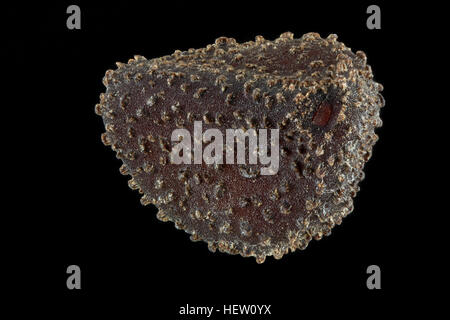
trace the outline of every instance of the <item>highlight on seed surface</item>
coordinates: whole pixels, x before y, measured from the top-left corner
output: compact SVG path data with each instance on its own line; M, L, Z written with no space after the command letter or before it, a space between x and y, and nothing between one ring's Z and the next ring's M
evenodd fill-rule
M191 240L206 242L210 250L255 257L257 262L262 263L268 255L279 259L288 252L306 248L311 239L318 240L325 236L353 210L353 198L359 190L358 184L364 178L363 167L371 156L372 148L378 138L373 130L383 125L378 114L385 101L380 93L382 86L374 81L371 69L362 51L354 53L333 34L324 39L316 33L308 33L296 40L288 31L272 42L257 35L256 40L240 44L231 38L221 37L205 48L176 51L171 55L149 60L137 55L126 63L117 63L118 69L107 71L103 81L106 88L94 110L103 117L106 131L102 136L103 144L111 146L123 163L119 172L132 176L128 186L142 193L141 204L155 204L159 209L157 216L160 220L174 222L176 228L184 230L191 235ZM276 174L263 175L260 170L268 164L258 163L172 163L169 156L175 143L170 138L175 129L185 129L192 134L197 121L202 122L203 130L217 129L225 136L226 130L277 129L279 137L279 162ZM200 135L203 149L213 142ZM252 155L249 143L245 143L246 160Z

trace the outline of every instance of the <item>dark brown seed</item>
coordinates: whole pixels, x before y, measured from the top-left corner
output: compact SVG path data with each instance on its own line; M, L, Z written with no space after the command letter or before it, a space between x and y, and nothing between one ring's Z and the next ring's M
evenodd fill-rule
M288 252L306 248L311 239L320 239L353 210L352 199L359 189L358 184L364 177L363 168L377 139L374 129L382 124L378 113L385 102L379 93L383 87L375 82L363 52L354 53L332 35L323 40L317 33L309 33L296 40L291 33L285 33L272 42L258 36L255 41L239 44L233 39L223 37L205 48L183 52L177 51L172 55L149 60L137 55L126 64L117 63L118 69L107 71L103 81L107 89L96 106L96 113L103 117L106 129L101 138L105 145L110 145L123 162L120 173L131 174L130 187L142 193L142 204L154 204L160 209L157 216L161 221L173 221L176 227L190 233L192 240L207 242L210 250L255 257L258 263L262 263L268 255L278 259ZM185 128L192 133L194 121L202 121L203 129L216 128L223 132L230 128L278 128L280 132L280 166L276 175L260 175L260 165L240 165L172 164L169 159L171 134L174 129Z

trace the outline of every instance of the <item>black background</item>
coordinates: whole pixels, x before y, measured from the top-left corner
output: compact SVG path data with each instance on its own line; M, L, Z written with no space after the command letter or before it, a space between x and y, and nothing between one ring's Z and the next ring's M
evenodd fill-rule
M21 253L36 272L34 279L39 296L46 297L47 305L62 316L68 313L95 311L100 313L139 312L148 317L175 319L196 318L177 316L179 308L186 305L271 304L272 319L301 318L305 312L318 316L328 313L366 316L385 313L388 308L399 306L398 297L407 293L411 266L411 238L406 233L405 215L414 215L414 200L401 196L403 177L409 169L401 160L406 152L403 107L408 78L407 68L414 57L403 54L411 44L409 37L421 37L421 29L405 31L408 10L377 1L382 13L382 30L368 30L366 8L371 2L348 3L334 2L219 2L197 3L188 1L159 3L154 2L114 4L94 4L83 1L61 2L24 8L17 6L9 12L15 19L13 61L26 67L31 89L19 92L33 126L28 129L26 163L37 176L20 187L29 191L17 204L16 218L26 221L26 251ZM383 83L386 106L382 111L383 127L377 131L380 139L366 168L366 177L355 200L355 210L322 241L312 241L306 250L289 254L278 260L269 257L263 265L257 265L253 259L209 252L204 242L192 243L186 233L156 219L157 208L141 206L138 193L128 188L126 177L119 174L120 161L101 143L100 135L104 130L102 119L93 112L103 90L102 78L106 70L115 68L115 61L125 62L135 54L151 58L171 54L174 50L205 47L220 36L234 37L238 42L252 41L257 34L273 40L286 30L298 37L307 32L318 32L323 38L333 32L354 51L361 50L366 53L377 82ZM82 273L82 290L66 289L66 268L72 264L80 265ZM81 6L81 30L68 30L66 9L71 3ZM373 264L381 267L382 290L368 290L366 268Z

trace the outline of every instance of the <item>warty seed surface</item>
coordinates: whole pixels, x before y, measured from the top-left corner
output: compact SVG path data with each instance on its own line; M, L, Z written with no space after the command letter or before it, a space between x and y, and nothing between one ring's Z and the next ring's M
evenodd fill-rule
M353 210L353 198L359 190L358 183L364 178L363 167L370 157L372 148L378 138L374 130L382 124L378 113L384 104L381 85L373 81L372 71L362 51L354 53L332 34L323 40L317 33L309 33L296 40L288 31L272 42L258 35L255 41L238 44L234 39L222 37L205 48L182 52L177 50L171 55L149 60L137 55L126 63L117 63L117 69L107 71L103 81L107 91L101 95L94 111L104 119L106 131L102 136L103 143L112 148L123 162L120 173L132 176L128 186L142 193L141 204L155 204L159 210L157 217L163 221L172 221L178 229L184 230L191 235L191 241L206 241L210 250L255 257L258 263L263 263L267 255L278 259L288 252L306 248L311 239L318 240L325 236ZM259 165L176 165L170 163L171 133L175 128L187 128L191 133L194 121L203 121L203 130L216 127L222 131L229 128L278 128L280 133L280 168L276 175L259 175Z

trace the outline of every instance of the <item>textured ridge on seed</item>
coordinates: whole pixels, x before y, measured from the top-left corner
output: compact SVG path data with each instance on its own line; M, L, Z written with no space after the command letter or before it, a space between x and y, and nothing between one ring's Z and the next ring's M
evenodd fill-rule
M110 146L124 163L119 172L132 177L128 185L142 194L141 204L155 204L159 209L157 219L174 222L176 227L190 233L192 241L206 241L210 250L255 257L258 263L264 262L266 256L273 256L278 259L288 252L306 248L311 239L320 239L353 210L353 198L359 190L358 184L364 177L363 166L370 157L372 148L378 138L374 130L382 124L378 112L384 104L381 85L373 81L372 72L362 51L354 53L332 35L323 40L317 33L309 33L296 40L291 33L284 33L277 40L269 41L258 35L254 41L238 44L234 39L222 37L205 48L182 52L177 50L172 55L149 60L137 55L126 64L117 62L117 69L106 72L103 82L107 89L94 109L104 120L106 131L101 137L104 144ZM192 133L194 121L202 121L204 130L211 128L223 130L230 128L280 128L280 168L276 175L260 176L258 165L176 165L170 163L171 133L176 128L186 128Z

